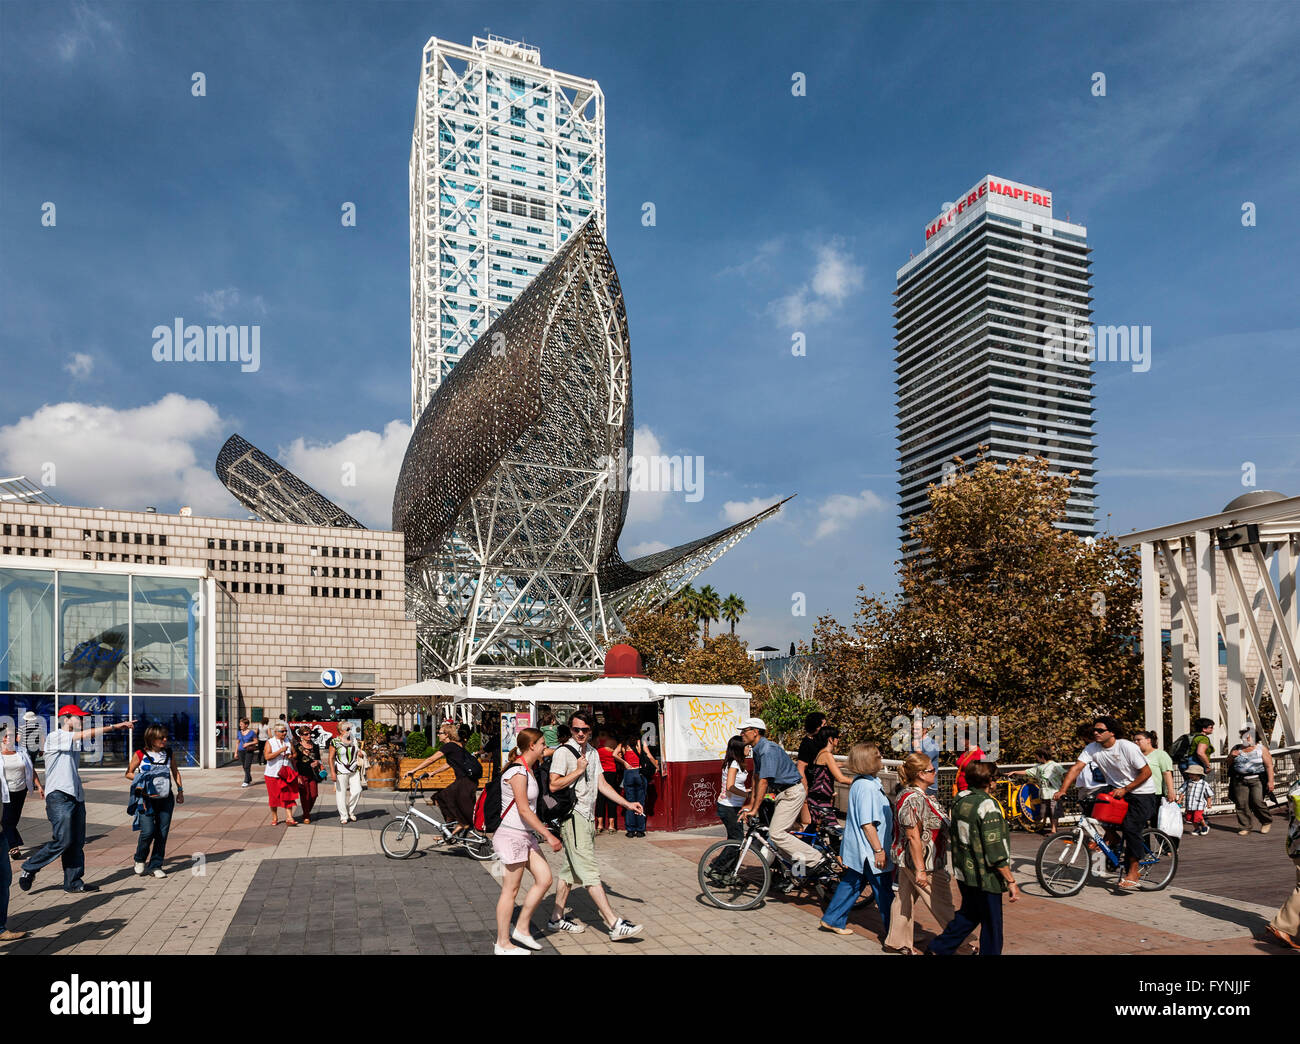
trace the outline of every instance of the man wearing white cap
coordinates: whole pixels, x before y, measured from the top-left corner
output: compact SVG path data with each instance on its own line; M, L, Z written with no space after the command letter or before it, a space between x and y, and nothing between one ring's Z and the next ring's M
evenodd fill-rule
M804 875L811 876L820 869L825 859L824 855L791 835L790 830L798 818L806 798L806 790L795 764L779 744L766 738L766 727L762 719L754 717L742 721L739 728L741 739L753 748L754 782L749 800L738 815L741 820L757 813L767 792L775 796L775 805L768 835L774 847L794 862L797 876L799 867L803 868Z
M89 716L74 703L59 708L59 728L49 733L45 746L45 778L46 811L52 827L52 839L30 855L22 865L18 886L24 891L31 890L37 872L57 858L62 858L65 891L78 893L97 889L84 883L84 847L86 820L85 797L78 770L78 758L82 739L117 729L131 729L134 720L86 729L78 729L79 719Z

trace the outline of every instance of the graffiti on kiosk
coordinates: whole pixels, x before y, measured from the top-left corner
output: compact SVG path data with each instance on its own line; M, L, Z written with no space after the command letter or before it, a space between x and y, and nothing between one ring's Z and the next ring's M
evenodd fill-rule
M688 724L703 748L717 751L720 758L731 737L736 734L740 719L740 712L734 705L724 702L714 702L693 697L688 704Z
M693 781L687 789L685 797L692 810L698 814L705 814L712 811L717 800L717 788L714 780L707 778L700 778Z

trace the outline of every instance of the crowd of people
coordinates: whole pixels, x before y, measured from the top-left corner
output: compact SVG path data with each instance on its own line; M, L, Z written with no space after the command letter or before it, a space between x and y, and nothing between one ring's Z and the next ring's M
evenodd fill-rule
M1000 803L987 791L999 771L977 746L964 744L958 753L956 794L949 810L937 799L938 747L914 730L912 749L898 766L898 790L891 800L880 779L882 759L878 744L854 743L842 769L834 758L839 732L820 713L809 715L796 758L768 738L761 718L742 722L722 761L717 814L730 840L742 839L744 819L757 814L770 795L769 841L789 862L794 877L807 884L823 873L837 873L838 882L819 926L832 934L851 935L848 917L858 898L870 892L881 920L883 947L891 953L950 955L978 928L978 954L999 955L1003 947L1002 895L1017 902L1020 892L1010 868L1009 829ZM1174 785L1174 758L1160 749L1157 733L1143 729L1128 739L1119 720L1104 714L1078 728L1081 749L1068 766L1053 759L1047 747L1036 750L1034 766L1012 773L1038 786L1044 832L1058 830L1065 796L1073 789L1082 812L1091 816L1100 800L1125 802L1123 821L1107 831L1110 843L1123 835L1126 857L1118 883L1122 892L1138 889L1142 830L1156 824L1164 802L1185 817L1193 837L1209 833L1204 813L1214 800L1206 775L1212 768L1214 722L1197 719L1180 752L1181 785ZM1242 834L1249 832L1252 815L1267 834L1275 779L1272 757L1249 725L1228 755L1226 771ZM847 807L838 864L791 833L793 825L838 827L834 800L836 783L848 785ZM1294 946L1300 885L1268 930L1279 941ZM914 915L920 903L944 929L923 951L914 946ZM1297 796L1291 831L1300 830L1300 800ZM954 908L951 884L956 884L960 904ZM720 855L708 872L718 875Z

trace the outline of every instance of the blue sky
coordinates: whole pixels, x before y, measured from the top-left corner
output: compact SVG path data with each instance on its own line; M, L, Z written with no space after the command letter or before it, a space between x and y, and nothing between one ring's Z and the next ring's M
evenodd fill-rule
M1293 4L417 4L7 4L0 5L0 473L40 476L53 463L51 494L65 503L243 514L210 473L216 448L234 430L283 459L373 525L388 526L391 484L409 430L408 155L421 48L431 34L463 42L486 30L540 46L544 64L599 80L607 99L608 237L627 300L633 349L634 405L641 447L705 457L704 498L643 497L623 537L624 549L689 539L784 493L799 497L702 578L748 600L744 637L781 646L807 633L820 611L850 617L857 585L892 591L896 538L891 295L896 273L942 205L989 172L1052 190L1057 213L1089 226L1097 323L1151 325L1154 358L1147 374L1116 365L1098 367L1097 418L1102 526L1117 533L1212 512L1241 491L1243 466L1252 464L1258 487L1300 493L1297 243L1300 239L1300 9ZM155 363L151 330L176 318L261 325L262 369ZM341 461L358 465L357 487L340 487ZM341 227L342 202L357 204L357 227ZM792 329L806 334L807 356L790 354ZM1242 203L1256 204L1257 226L1242 227ZM191 96L193 72L206 74L206 97ZM794 593L806 595L808 616L791 616ZM56 204L56 226L41 226L44 202ZM645 201L656 204L656 226L640 224ZM791 95L794 73L806 74L807 96ZM1106 96L1091 93L1095 71L1106 73Z

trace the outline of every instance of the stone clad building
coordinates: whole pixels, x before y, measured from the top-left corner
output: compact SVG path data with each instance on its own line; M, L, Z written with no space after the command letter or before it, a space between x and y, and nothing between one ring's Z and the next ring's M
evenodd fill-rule
M13 638L0 649L0 715L11 715L23 689L40 689L23 706L51 703L75 685L65 702L111 692L122 714L147 691L154 700L162 690L221 703L201 715L215 722L216 745L193 754L202 764L219 764L230 756L232 725L240 716L276 717L286 712L292 720L365 714L336 712L363 696L416 681L416 625L406 619L403 535L395 532L72 507L21 501L0 504L0 628ZM175 593L185 582L195 585L196 616L204 598L235 610L214 621L208 640L200 641L190 626L189 668L166 669L186 644L184 600ZM342 679L333 690L321 682L323 670L336 670ZM160 590L165 577L171 601L149 597L147 590ZM89 675L71 668L89 657L96 662ZM141 623L145 609L159 622ZM87 618L79 633L70 621ZM226 674L235 677L227 699Z

